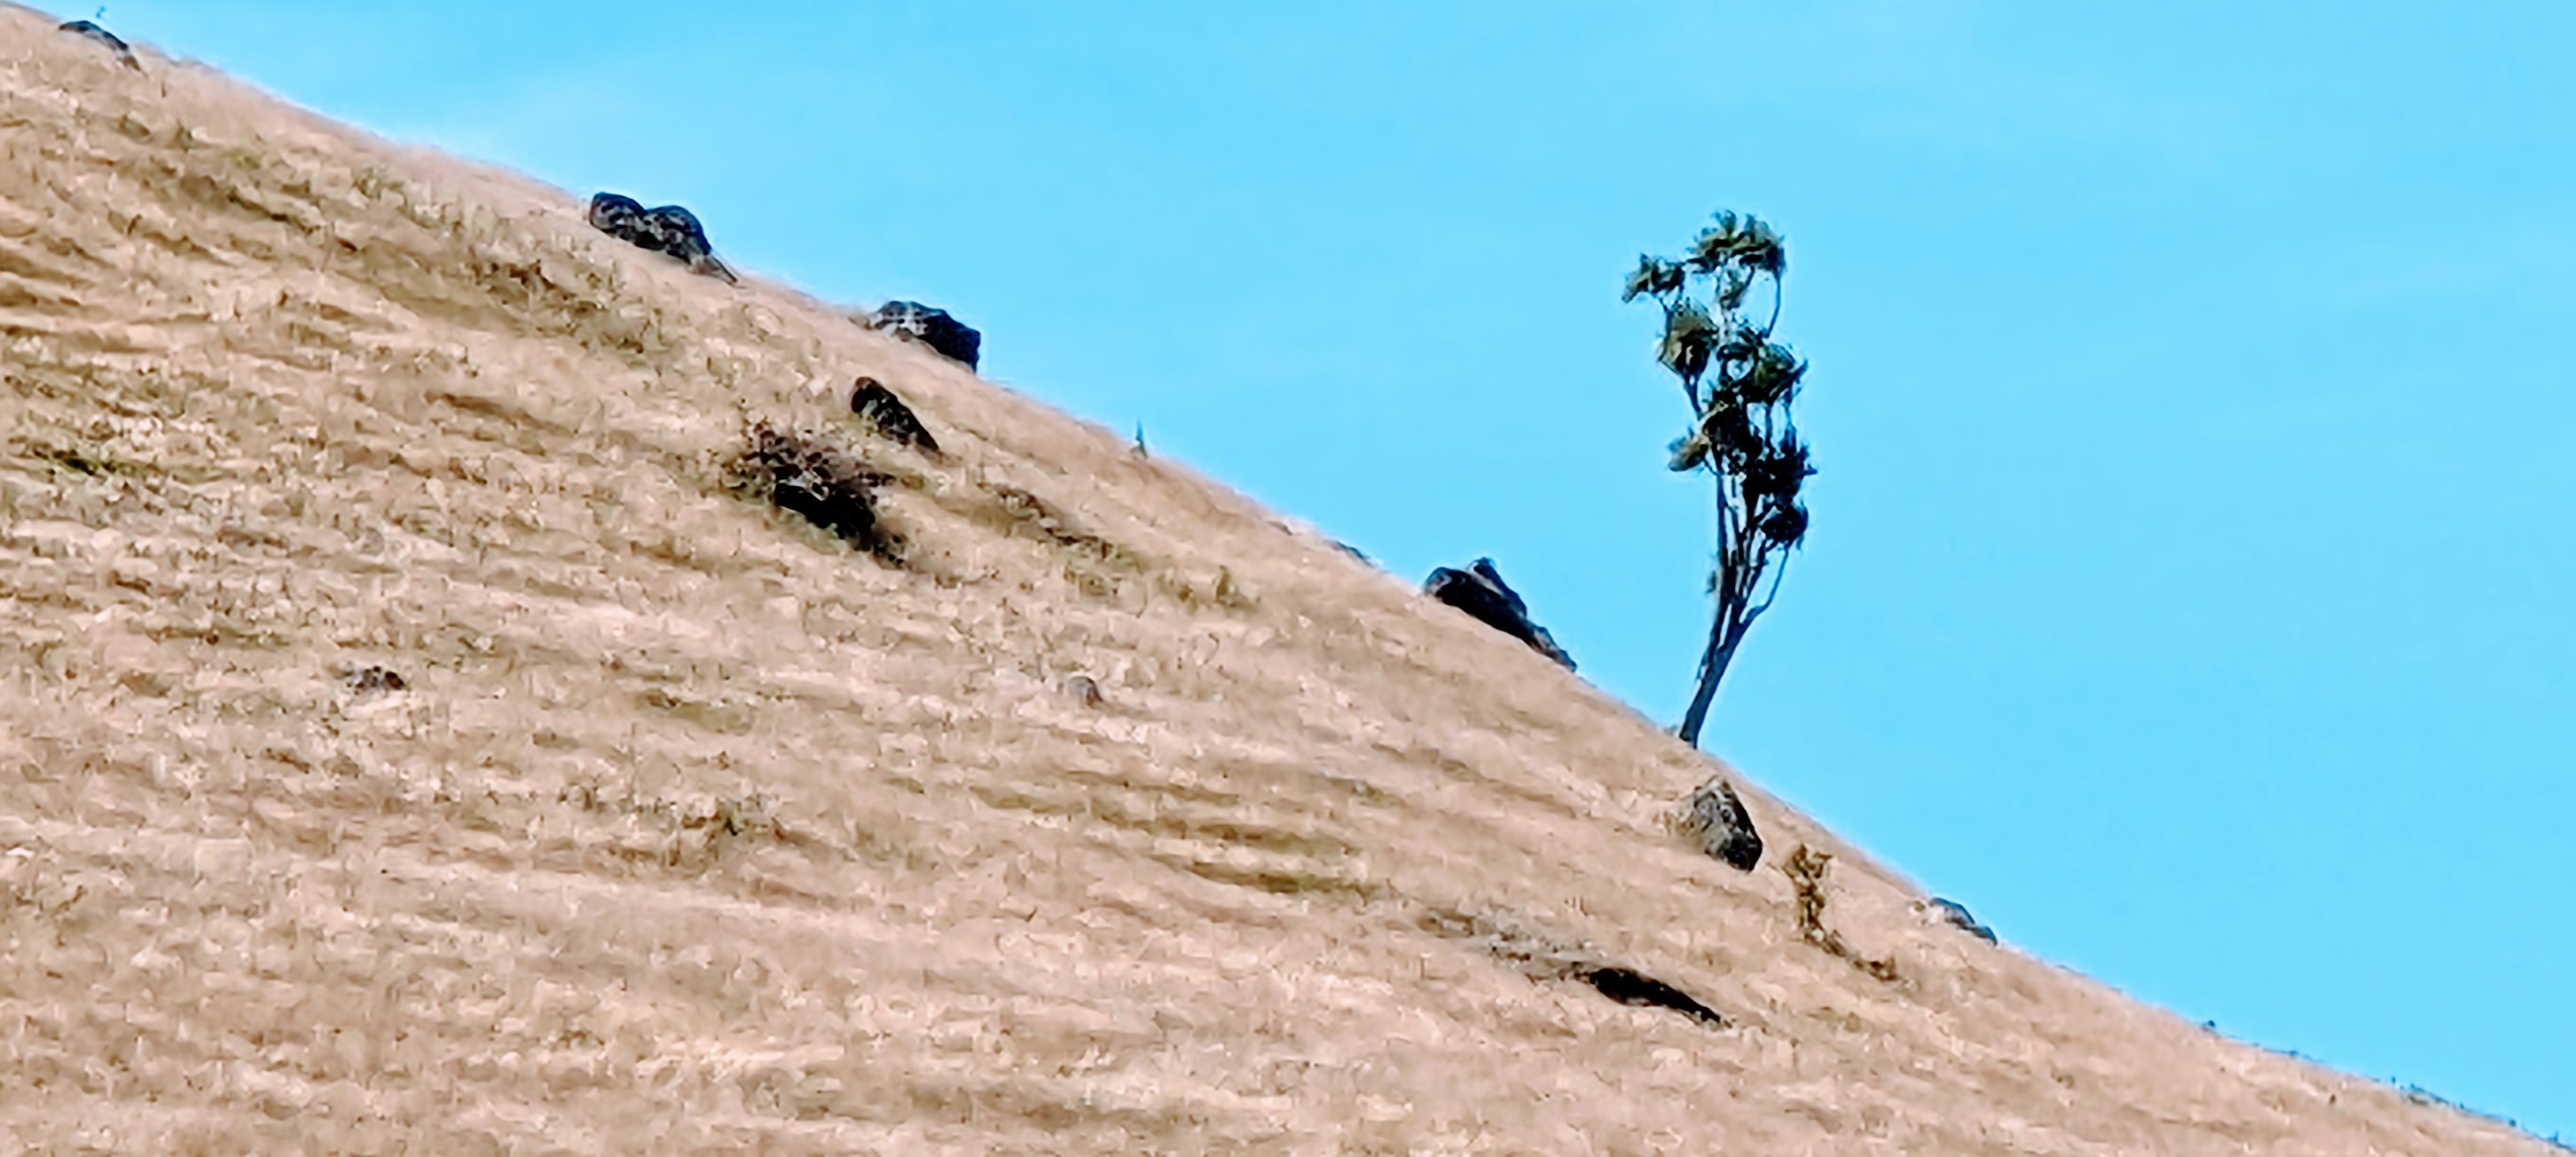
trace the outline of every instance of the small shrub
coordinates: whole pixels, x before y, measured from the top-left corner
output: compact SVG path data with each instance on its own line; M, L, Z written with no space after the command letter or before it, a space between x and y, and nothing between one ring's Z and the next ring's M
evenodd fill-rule
M822 436L783 430L764 420L755 420L747 432L744 447L731 466L730 483L746 497L768 502L836 535L886 564L898 567L902 561L902 541L883 522L874 504L874 491L892 479L868 468Z
M1125 571L1135 571L1142 565L1126 548L1082 529L1069 515L1029 491L1006 485L995 485L992 494L1012 529L1062 548L1078 556Z
M1829 954L1845 960L1862 971L1882 981L1895 981L1898 975L1893 959L1871 959L1860 956L1824 921L1828 900L1824 885L1824 878L1833 857L1800 844L1782 863L1782 870L1790 879L1795 891L1796 917L1801 938Z
M1064 511L1031 492L1014 486L994 484L981 488L978 499L959 509L968 519L997 532L1044 544L1055 551L1065 579L1084 595L1097 598L1116 598L1124 592L1128 580L1145 573L1144 560L1122 545L1089 532Z

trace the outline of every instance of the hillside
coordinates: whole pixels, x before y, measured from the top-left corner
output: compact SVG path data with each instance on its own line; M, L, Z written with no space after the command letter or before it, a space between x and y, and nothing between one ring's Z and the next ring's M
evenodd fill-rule
M732 287L590 230L577 195L370 138L144 48L137 69L27 10L0 11L0 774L0 1139L31 1152L930 1153L2546 1154L2552 1148L2497 1124L2225 1038L1924 916L1914 886L1738 779L1771 850L1750 874L1701 855L1668 820L1716 767L1552 663L1201 477L757 276ZM879 473L892 563L742 492L733 465L753 422L839 442ZM863 433L846 404L862 375L892 386L945 447L936 458ZM1875 972L1802 939L1787 859L1801 845L1829 854L1826 921ZM1609 999L1569 969L1633 969L1713 1007L1723 1025Z

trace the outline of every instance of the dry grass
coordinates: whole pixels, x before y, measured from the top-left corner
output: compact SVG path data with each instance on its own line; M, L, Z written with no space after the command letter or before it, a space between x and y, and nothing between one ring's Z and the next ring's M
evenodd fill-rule
M145 49L139 73L17 9L0 24L0 1048L0 1140L31 1152L840 1153L2540 1153L2507 1129L2213 1035L2043 964L1920 925L1911 887L1757 791L1746 802L1771 839L1832 851L1835 932L1902 976L1882 984L1803 942L1787 878L1717 865L1665 828L1709 764L1551 664L1194 475L770 284L729 288L590 232L566 193L367 139ZM828 431L859 376L887 382L939 430L942 459L885 465L875 509L904 535L904 567L882 567L727 486L745 421ZM1670 985L1723 1015L1724 1028L1544 977L1435 919L1464 912L1529 944Z

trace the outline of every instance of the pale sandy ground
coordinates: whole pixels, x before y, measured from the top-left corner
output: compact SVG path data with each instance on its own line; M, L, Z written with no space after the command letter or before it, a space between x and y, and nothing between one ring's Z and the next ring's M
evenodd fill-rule
M1755 792L1772 853L1748 876L1694 853L1665 820L1711 766L1568 674L1199 477L768 283L730 289L588 231L571 194L368 138L146 49L139 73L21 9L0 14L0 983L0 1138L11 1152L916 1153L2544 1154L2550 1147L2491 1122L2223 1038L2061 970L1928 923L1909 884ZM869 442L914 561L892 570L721 484L745 415L854 434L842 403L860 373L892 383L955 453L945 464ZM1644 970L1729 1016L1722 1030L1531 975L1488 949L1510 942ZM1780 860L1799 842L1835 852L1828 920L1898 976L1883 982L1799 940ZM1022 487L1116 550L1067 546L1001 500ZM340 677L364 663L400 671L410 691L362 695ZM1058 689L1075 673L1098 680L1096 708Z

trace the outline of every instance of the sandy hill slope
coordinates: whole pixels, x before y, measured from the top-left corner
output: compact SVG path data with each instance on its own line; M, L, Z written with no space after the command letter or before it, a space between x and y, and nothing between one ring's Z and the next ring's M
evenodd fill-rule
M1667 821L1715 767L1546 660L1191 473L758 278L733 288L588 230L573 195L371 139L145 49L137 69L19 9L0 19L0 1137L11 1152L926 1153L2542 1154L2548 1147L2497 1124L2228 1040L1924 917L1911 886L1748 786L1771 851L1749 875L1702 856ZM733 461L754 422L838 441L875 471L899 553L888 563L740 490ZM902 393L948 451L936 459L860 431L846 401L861 374ZM1801 846L1834 856L1821 888L1845 958L1803 937L1788 859ZM1725 1023L1610 1000L1586 975L1683 990Z

